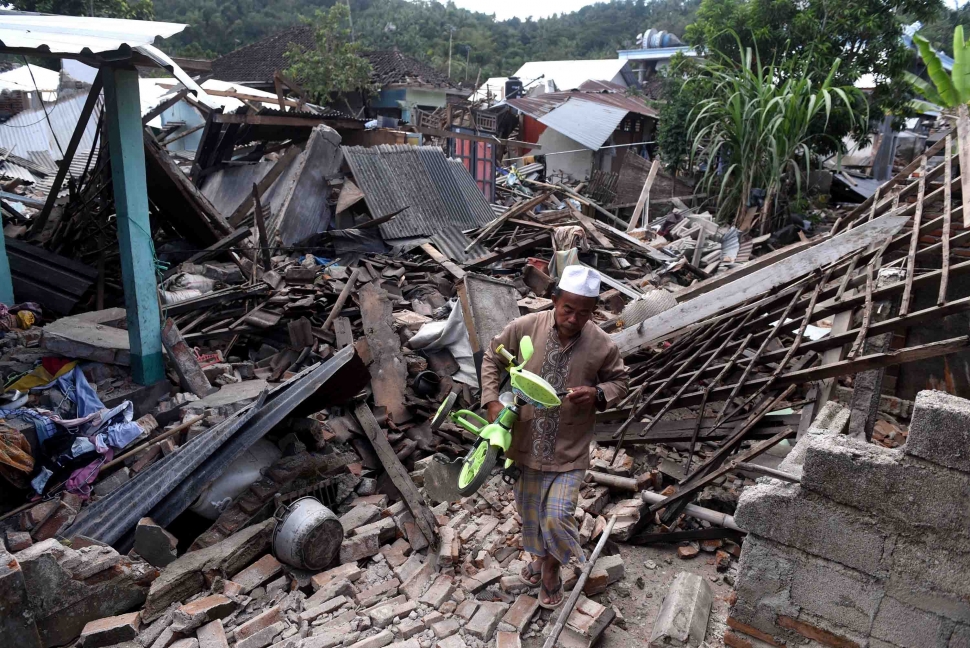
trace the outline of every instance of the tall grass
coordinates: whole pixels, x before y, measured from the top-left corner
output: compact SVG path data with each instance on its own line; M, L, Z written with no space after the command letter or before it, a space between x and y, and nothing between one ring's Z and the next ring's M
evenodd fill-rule
M751 189L761 188L767 192L762 213L762 232L777 195L793 189L798 195L811 168L814 144L832 138L824 132L836 102L843 104L853 124L867 122L868 112L861 94L855 87L834 86L832 82L841 61L836 60L821 83L815 80L811 61L790 57L779 63L763 64L756 51L742 47L739 40L740 62L714 50L703 63L701 74L714 83L711 97L701 101L691 113L689 135L692 139L693 163L705 167L701 184L709 195L718 195L718 219L743 226Z

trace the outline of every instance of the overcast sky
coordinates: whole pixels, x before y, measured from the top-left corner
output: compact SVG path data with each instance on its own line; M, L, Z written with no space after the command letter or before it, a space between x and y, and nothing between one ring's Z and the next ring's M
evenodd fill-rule
M558 13L569 13L575 11L584 6L595 3L591 0L453 0L457 6L471 10L489 14L495 14L497 19L502 20L517 17L523 19L529 16L536 18L546 17Z

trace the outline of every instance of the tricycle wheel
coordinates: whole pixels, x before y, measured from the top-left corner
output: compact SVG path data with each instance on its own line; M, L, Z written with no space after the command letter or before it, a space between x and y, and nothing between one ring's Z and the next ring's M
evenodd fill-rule
M469 496L478 490L488 479L498 459L499 447L491 444L487 439L480 439L465 457L458 480L458 491L463 496Z

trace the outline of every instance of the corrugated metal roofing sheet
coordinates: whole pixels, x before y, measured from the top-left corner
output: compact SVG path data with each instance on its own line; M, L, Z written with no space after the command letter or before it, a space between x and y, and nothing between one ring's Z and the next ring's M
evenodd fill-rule
M37 49L44 52L70 54L86 53L91 54L120 51L126 55L134 47L152 44L156 37L167 38L182 31L187 25L173 23L89 17L50 15L9 11L0 11L0 46L11 48Z
M495 218L483 195L476 189L477 195L469 192L468 185L475 186L474 181L463 166L449 163L438 147L417 147L406 145L384 145L376 147L343 147L343 152L358 185L364 193L366 203L372 215L376 218L404 209L398 216L379 226L385 239L396 239L419 236L431 236L449 226L465 229L481 227Z
M8 160L5 160L0 163L0 178L5 180L18 179L27 184L34 184L35 178L28 169Z
M530 116L537 119L570 100L579 99L620 108L655 119L659 117L658 111L648 105L641 99L618 92L600 91L574 91L549 93L532 97L523 97L508 99L505 103ZM604 84L604 86L612 86L616 84Z
M609 138L627 114L627 110L581 99L572 99L539 118L538 121L592 150L598 150Z
M59 84L60 74L53 70L34 65L28 64L0 74L0 90L17 90L27 92L56 92Z
M86 98L86 93L79 93L69 96L59 97L54 105L47 105L47 118L44 114L44 109L40 108L19 113L0 125L0 146L11 150L19 156L28 157L31 151L46 151L57 161L63 157L61 150L67 147L81 114ZM92 113L80 142L79 149L89 150L95 146L98 116L100 109L99 104Z

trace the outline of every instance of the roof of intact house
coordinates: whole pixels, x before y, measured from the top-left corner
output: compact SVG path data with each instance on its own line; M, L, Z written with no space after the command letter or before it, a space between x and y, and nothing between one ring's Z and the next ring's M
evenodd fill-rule
M212 76L223 81L242 83L263 84L273 83L273 74L290 66L286 54L292 44L304 49L315 47L314 28L310 26L300 26L281 31L215 59L212 63ZM372 81L380 86L397 85L415 87L458 89L445 75L432 67L398 51L389 50L364 52L364 57L368 59L373 68Z
M538 121L592 150L598 150L610 137L629 112L625 109L605 104L593 102L577 97L566 102L538 118Z
M622 59L604 59L597 60L543 61L532 61L524 64L512 75L518 77L528 88L534 80L541 78L554 80L558 91L566 91L578 88L585 82L591 80L599 80L610 81L618 75L623 75L624 79L631 86L635 80L628 66L629 62Z
M540 118L570 100L577 99L621 109L655 119L659 117L658 111L647 104L642 98L627 94L626 89L611 83L595 83L585 82L582 87L592 89L592 91L578 91L549 93L531 97L530 96L507 99L505 103L522 112L536 119Z

